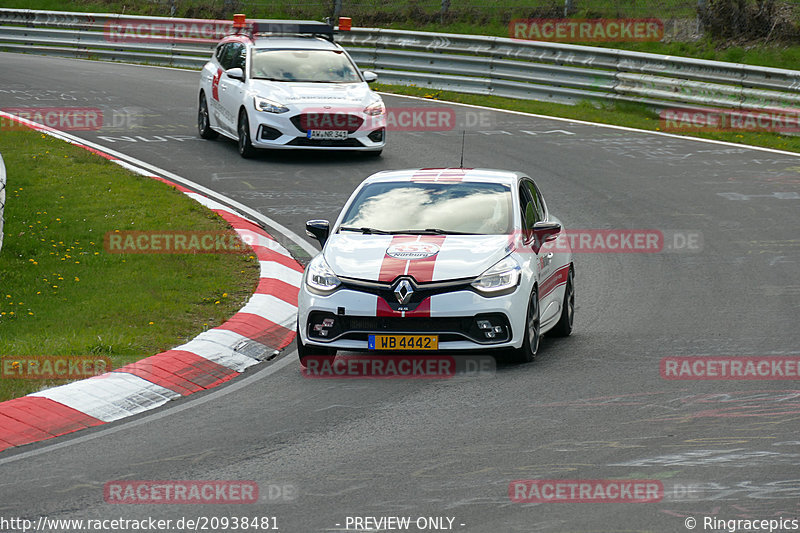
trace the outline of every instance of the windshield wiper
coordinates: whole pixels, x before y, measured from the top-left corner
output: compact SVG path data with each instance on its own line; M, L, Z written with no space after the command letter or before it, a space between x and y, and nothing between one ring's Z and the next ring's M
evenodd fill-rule
M443 235L478 235L473 232L462 232L437 228L427 228L425 229L403 230L393 231L390 233L395 234L408 234L415 235L420 234Z
M363 234L374 234L389 235L395 232L391 232L374 228L366 227L360 227L340 226L339 231L353 231L360 232Z

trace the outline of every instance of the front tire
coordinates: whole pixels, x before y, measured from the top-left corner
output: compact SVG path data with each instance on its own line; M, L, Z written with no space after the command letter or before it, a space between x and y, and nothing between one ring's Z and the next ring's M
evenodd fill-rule
M238 127L237 126L238 136L238 148L240 155L244 158L251 158L255 153L255 149L252 144L250 134L249 122L246 111L242 109L239 114Z
M566 284L561 316L558 322L552 331L555 336L565 337L570 335L573 328L575 303L574 302L575 293L574 286L574 270L570 267Z
M533 361L537 353L541 334L540 329L541 324L540 319L540 312L538 294L538 287L534 287L529 299L526 315L526 327L522 346L517 349L512 349L508 358L509 362L517 364L529 363Z
M211 140L218 138L219 133L211 128L207 102L204 93L201 93L199 98L198 111L198 131L201 138Z

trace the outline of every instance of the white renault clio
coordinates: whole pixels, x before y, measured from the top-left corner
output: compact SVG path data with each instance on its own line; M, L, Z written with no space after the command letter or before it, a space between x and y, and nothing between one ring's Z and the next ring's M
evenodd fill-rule
M223 38L217 46L211 59L202 69L198 98L198 128L201 138L212 139L221 134L237 141L240 154L244 157L251 157L257 148L298 148L328 150L353 150L380 154L385 144L386 128L386 110L380 96L367 86L378 77L370 71L361 72L344 49L333 41L333 28L327 24L311 21L237 20L234 25L240 27L235 34Z
M307 222L307 232L318 239L324 248L307 266L299 295L297 346L301 363L309 356L334 357L337 351L381 351L490 350L492 354L502 353L519 362L531 361L537 352L540 336L547 332L564 336L571 334L574 314L574 267L567 239L556 239L563 229L560 221L551 214L535 182L522 173L496 170L451 168L386 171L369 176L353 193L333 226L320 219Z

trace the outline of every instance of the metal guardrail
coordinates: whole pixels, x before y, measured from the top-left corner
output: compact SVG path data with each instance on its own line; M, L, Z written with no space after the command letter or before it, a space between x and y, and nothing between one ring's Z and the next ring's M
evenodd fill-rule
M660 108L709 106L733 109L767 109L800 107L800 71L771 68L593 47L493 37L363 28L355 28L349 32L338 32L337 39L351 54L361 68L374 70L382 82L472 93L573 104L583 100L639 102ZM119 61L130 61L190 68L202 68L219 37L181 41L153 40L135 33L143 24L186 25L223 30L231 24L225 21L128 16L124 15L0 9L0 50ZM109 36L108 28L130 28L136 38L114 42Z

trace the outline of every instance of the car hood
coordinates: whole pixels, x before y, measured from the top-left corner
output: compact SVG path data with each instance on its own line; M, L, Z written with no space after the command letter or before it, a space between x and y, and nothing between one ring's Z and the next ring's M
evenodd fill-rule
M291 82L275 82L263 80L252 80L251 88L253 93L288 106L296 107L301 109L323 105L332 105L332 111L336 111L336 106L342 106L348 108L344 111L352 111L351 106L360 111L367 105L379 98L364 82L354 83L313 83Z
M511 249L509 235L422 235L364 235L347 232L330 235L323 252L326 261L335 274L339 276L373 281L390 282L400 275L410 275L419 283L454 279L476 277L507 255Z

